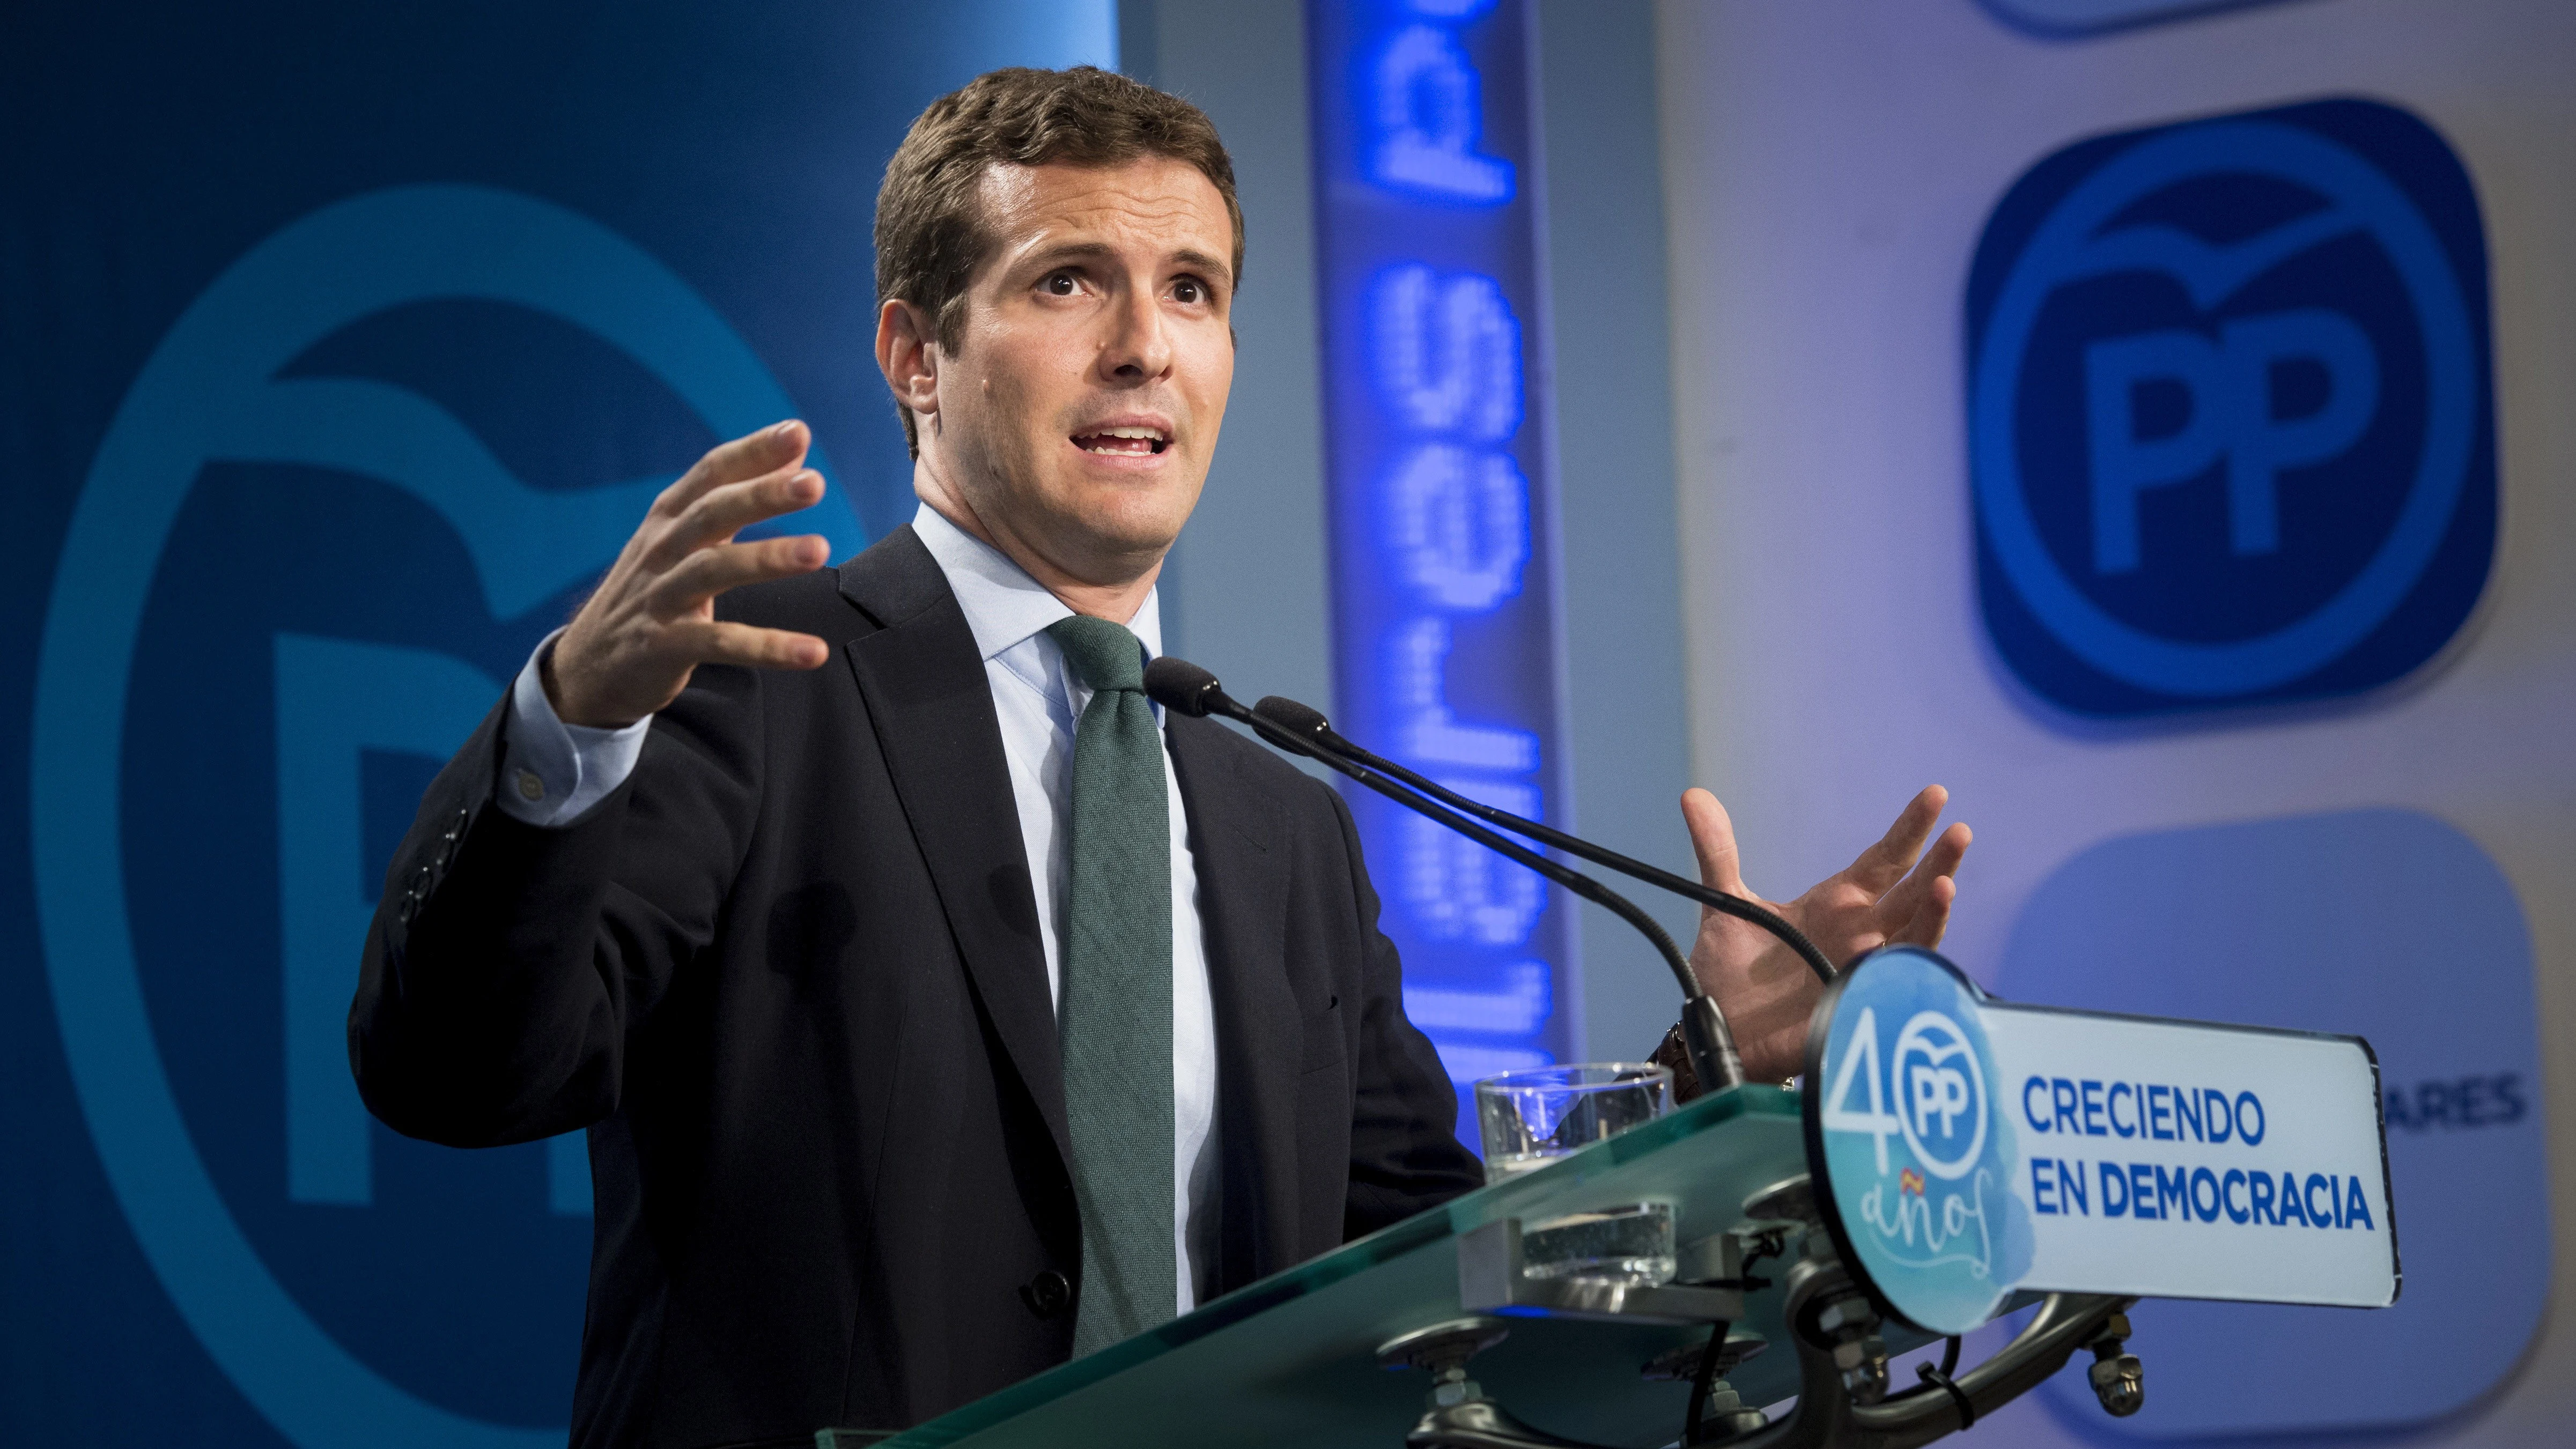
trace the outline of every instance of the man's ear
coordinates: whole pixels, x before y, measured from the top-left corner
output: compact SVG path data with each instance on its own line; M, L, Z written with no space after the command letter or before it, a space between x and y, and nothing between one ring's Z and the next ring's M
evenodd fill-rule
M930 316L924 309L901 299L890 298L881 303L876 340L876 356L885 379L899 404L916 415L936 415L939 353Z

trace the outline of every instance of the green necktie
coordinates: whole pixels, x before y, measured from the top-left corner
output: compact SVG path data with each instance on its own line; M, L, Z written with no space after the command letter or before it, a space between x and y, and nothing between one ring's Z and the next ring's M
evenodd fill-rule
M1170 1319L1176 1311L1170 836L1161 739L1142 685L1142 646L1126 627L1079 614L1048 627L1076 673L1094 692L1076 728L1067 857L1069 890L1060 954L1059 1025L1083 1256L1073 1352L1084 1355Z

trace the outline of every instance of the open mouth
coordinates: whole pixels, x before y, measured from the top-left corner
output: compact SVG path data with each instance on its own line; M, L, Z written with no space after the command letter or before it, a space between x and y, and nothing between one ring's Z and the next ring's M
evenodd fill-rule
M1161 429L1141 426L1121 426L1102 429L1074 436L1072 442L1087 452L1108 456L1159 456L1169 445L1169 439Z

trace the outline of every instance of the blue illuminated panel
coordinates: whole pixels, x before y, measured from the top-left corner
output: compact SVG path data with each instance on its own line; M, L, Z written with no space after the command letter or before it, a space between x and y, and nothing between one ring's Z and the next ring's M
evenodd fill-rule
M1552 463L1540 352L1544 317L1527 5L1506 0L1318 0L1309 7L1338 697L1343 732L1477 799L1564 824ZM1408 1014L1432 1037L1457 1080L1562 1059L1579 1038L1572 913L1537 876L1363 791L1351 800L1385 901L1384 927L1405 953Z

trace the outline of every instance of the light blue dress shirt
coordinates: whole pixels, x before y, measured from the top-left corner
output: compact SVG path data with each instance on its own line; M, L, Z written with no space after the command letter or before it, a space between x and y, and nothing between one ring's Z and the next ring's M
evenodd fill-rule
M945 575L977 643L994 700L1032 884L1051 998L1058 994L1066 872L1064 833L1070 807L1074 729L1091 691L1076 678L1046 627L1074 612L1004 555L923 504L912 526ZM1211 1280L1216 1248L1216 1048L1203 933L1185 813L1168 751L1163 764L1170 820L1174 983L1173 1070L1178 1311L1189 1312ZM533 654L513 684L511 713L505 725L499 805L516 819L545 828L569 824L597 804L632 772L652 719L614 730L565 724L548 702ZM1150 661L1161 649L1158 594L1150 592L1129 626Z

